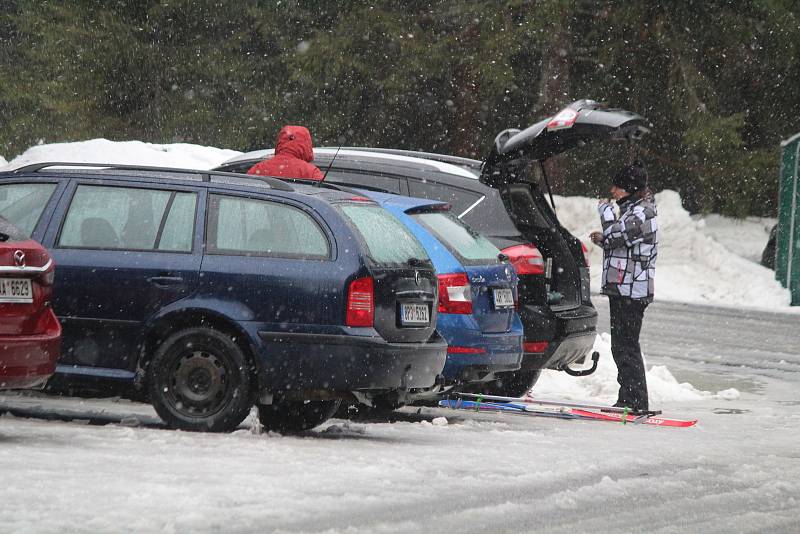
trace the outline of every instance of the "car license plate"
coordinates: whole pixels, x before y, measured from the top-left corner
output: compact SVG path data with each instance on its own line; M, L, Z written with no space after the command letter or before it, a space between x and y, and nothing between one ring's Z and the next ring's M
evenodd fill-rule
M0 278L0 302L5 303L33 303L33 296L31 280L27 279L9 278Z
M505 308L509 308L514 307L514 302L513 293L512 289L506 288L499 289L493 289L494 304L496 309Z
M427 325L430 321L428 305L423 304L401 304L401 324L406 325Z

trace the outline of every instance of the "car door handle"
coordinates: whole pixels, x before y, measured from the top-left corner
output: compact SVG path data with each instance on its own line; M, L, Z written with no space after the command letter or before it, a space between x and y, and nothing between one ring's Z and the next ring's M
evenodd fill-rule
M157 276L148 278L147 281L154 285L158 287L168 287L173 286L180 285L184 283L184 279L182 277L168 276Z

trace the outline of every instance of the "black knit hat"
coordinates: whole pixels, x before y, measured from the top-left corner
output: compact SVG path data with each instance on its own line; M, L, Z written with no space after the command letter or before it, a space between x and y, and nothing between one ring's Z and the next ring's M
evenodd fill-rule
M638 159L631 164L623 167L612 177L612 184L624 190L629 194L633 194L646 188L648 184L648 177L646 169L643 162Z

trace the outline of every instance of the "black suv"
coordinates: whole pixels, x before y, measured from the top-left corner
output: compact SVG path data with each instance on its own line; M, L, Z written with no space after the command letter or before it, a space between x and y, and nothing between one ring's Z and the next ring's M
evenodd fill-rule
M582 100L572 104L554 116L543 120L522 131L511 129L499 133L485 161L428 153L378 148L316 148L314 163L328 172L325 181L333 183L449 202L459 218L487 237L509 257L519 276L519 312L525 329L523 362L520 370L504 374L484 388L484 392L516 396L524 394L536 381L544 368L570 371L569 364L583 361L593 345L598 315L590 300L589 274L584 245L561 225L545 196L549 189L543 163L548 158L596 139L634 140L647 132L644 118L628 111L605 108L594 101ZM271 149L243 154L221 165L218 170L244 173L255 163L271 155Z

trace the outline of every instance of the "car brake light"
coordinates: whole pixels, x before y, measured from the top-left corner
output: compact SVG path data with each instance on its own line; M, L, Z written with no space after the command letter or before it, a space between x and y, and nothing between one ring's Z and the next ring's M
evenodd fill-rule
M542 353L546 351L549 345L549 341L538 341L534 342L523 342L523 351L527 353Z
M544 275L544 261L541 253L535 246L527 244L528 245L517 245L502 250L502 253L506 255L514 268L518 275L526 275L530 274L537 275Z
M348 294L346 316L346 325L356 327L370 327L374 325L374 286L372 277L364 277L353 280L350 284Z
M548 122L546 128L549 131L571 128L574 124L578 116L578 111L568 107L563 109Z
M472 308L471 286L465 273L454 273L452 274L442 274L438 275L439 300L438 309L439 313L464 314L472 314Z
M585 265L587 268L590 267L590 253L588 248L582 240L581 242L581 246L583 254Z

